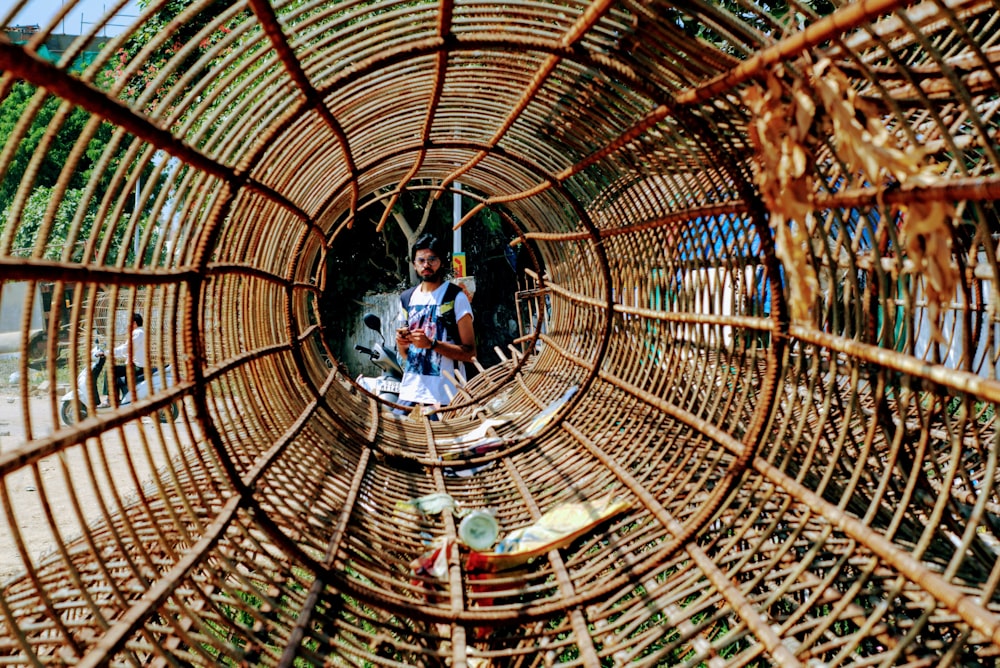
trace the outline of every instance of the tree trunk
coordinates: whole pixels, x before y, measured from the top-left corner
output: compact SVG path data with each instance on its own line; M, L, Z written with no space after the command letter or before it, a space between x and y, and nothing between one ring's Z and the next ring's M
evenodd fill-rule
M427 226L434 203L433 191L428 191L428 197L424 207L420 222L416 228L412 228L401 209L394 207L391 213L397 224L404 234L407 241L407 250L406 265L408 268L409 283L414 284L417 280L417 275L409 256L411 248Z

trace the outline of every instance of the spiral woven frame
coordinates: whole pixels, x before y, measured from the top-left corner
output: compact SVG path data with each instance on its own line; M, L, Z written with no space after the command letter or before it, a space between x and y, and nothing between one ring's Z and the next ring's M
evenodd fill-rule
M39 87L22 121L0 140L0 174L17 192L0 244L1 279L54 284L53 304L72 337L63 352L51 324L45 356L68 359L70 378L84 368L94 337L110 330L100 298L147 314L149 357L179 373L148 398L62 426L56 363L44 366L51 430L29 415L29 354L19 362L26 438L0 450L0 527L22 559L19 573L0 586L0 662L4 665L355 665L359 666L988 665L1000 656L1000 500L997 493L998 254L1000 4L977 0L781 5L608 1L462 2L192 1L167 29L143 30L167 1L153 2L84 67L77 58L103 27L97 23L53 65L38 50L74 7L70 0L22 44L0 37L0 101L22 80ZM545 323L467 385L441 421L394 418L339 370L316 311L326 255L362 207L390 207L402 187L449 193L456 184L504 217L535 255L532 307ZM505 533L531 524L558 504L613 496L629 507L568 543L508 570L473 569L456 538L459 517L409 512L407 500L447 492L463 508L489 507ZM34 127L55 138L73 108L86 112L31 248L16 248L18 222L35 185L32 168L11 184L14 151ZM100 203L95 220L73 216L65 248L49 246L58 207L102 122L113 130L83 188ZM500 414L503 447L458 464L441 460L442 443ZM26 509L12 501L11 488L27 478L37 487L37 521L49 527L56 547L40 556L21 537ZM451 546L438 576L414 573L413 560L443 541ZM166 225L137 232L126 211L134 197ZM131 481L108 479L107 456L126 443ZM136 238L137 260L108 254L114 233ZM578 387L552 421L531 430L535 415ZM454 467L485 466L471 477L451 477ZM144 89L133 84L151 66L156 72ZM181 44L179 27L202 26ZM58 517L50 498L71 500ZM177 420L150 420L174 406ZM115 79L100 78L119 57Z

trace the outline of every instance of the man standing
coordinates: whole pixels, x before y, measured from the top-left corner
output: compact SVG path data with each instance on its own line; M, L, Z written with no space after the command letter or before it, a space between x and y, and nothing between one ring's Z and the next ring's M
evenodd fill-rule
M419 405L440 406L448 404L455 390L446 373L454 377L456 368L464 375L464 362L474 360L476 353L472 311L469 298L459 286L444 280L446 270L445 253L438 238L428 234L417 239L411 251L411 258L421 283L401 294L401 316L404 322L396 331L396 345L403 362L404 373L398 402L406 406Z

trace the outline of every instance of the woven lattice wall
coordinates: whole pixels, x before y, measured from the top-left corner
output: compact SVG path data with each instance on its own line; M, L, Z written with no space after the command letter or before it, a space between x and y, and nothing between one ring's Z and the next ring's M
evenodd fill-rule
M0 538L18 565L0 586L0 664L154 664L508 666L577 665L985 665L1000 651L1000 500L997 493L998 254L1000 4L977 0L797 4L616 2L154 0L116 36L98 22L55 56L45 45L77 17L71 1L47 3L38 31L0 36L0 104L24 106L18 120L0 128L0 176L9 200L0 241L0 278L52 285L47 335L38 339L27 316L15 334L23 352L8 389L24 431L0 440ZM390 207L401 188L452 191L457 183L514 227L535 258L535 283L524 293L545 329L471 381L440 421L394 418L339 371L315 309L326 283L324 258L363 209ZM178 373L151 397L61 423L62 382L84 369L96 335L121 342L106 304L147 314L149 358ZM465 511L490 507L505 536L568 503L620 502L570 540L522 559L473 554L454 539ZM466 461L442 458L490 417L494 448ZM458 511L420 514L405 502L446 492ZM438 567L417 572L412 561L443 545ZM569 394L553 421L535 422L543 408ZM6 1L0 12L12 26L22 4ZM39 197L43 166L55 175Z

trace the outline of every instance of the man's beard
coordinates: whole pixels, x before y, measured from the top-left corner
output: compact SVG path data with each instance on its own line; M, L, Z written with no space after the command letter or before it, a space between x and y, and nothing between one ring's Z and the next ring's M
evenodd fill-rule
M443 281L445 271L443 265L435 272L431 274L427 275L421 274L420 277L422 282L432 282L437 283Z

